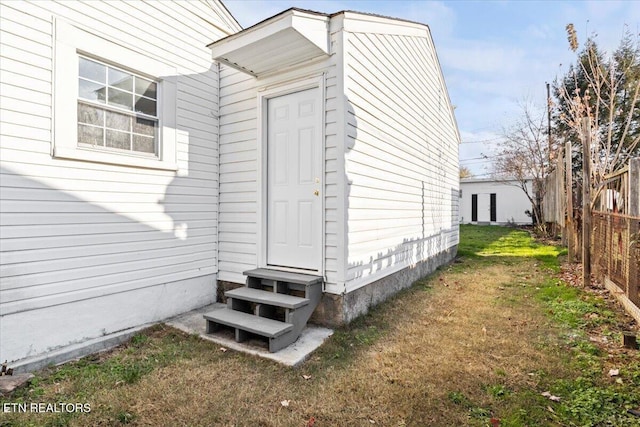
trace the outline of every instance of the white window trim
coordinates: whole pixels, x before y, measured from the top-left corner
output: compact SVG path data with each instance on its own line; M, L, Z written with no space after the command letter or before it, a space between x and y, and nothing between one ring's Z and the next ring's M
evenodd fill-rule
M177 69L138 52L110 41L55 18L54 93L54 119L52 157L145 168L169 170L177 170L176 149L176 105L177 89L176 81ZM158 82L159 131L158 156L153 158L141 156L133 152L110 152L99 148L79 147L77 140L78 65L79 54L92 56L149 77Z

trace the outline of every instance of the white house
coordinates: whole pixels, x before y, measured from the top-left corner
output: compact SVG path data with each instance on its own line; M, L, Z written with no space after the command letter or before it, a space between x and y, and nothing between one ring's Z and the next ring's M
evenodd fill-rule
M466 178L460 180L460 224L492 224L505 225L509 224L524 225L532 223L532 204L523 189L520 180L506 180ZM525 184L529 194L533 194L532 189L532 180L526 180Z
M189 1L87 2L19 1L1 3L0 120L0 360L25 360L214 303L218 288L227 290L245 282L246 270L301 275L321 284L321 299L314 315L317 322L328 324L348 322L388 296L454 257L458 240L458 131L430 33L425 25L354 12L327 14L291 9L243 31L219 0Z

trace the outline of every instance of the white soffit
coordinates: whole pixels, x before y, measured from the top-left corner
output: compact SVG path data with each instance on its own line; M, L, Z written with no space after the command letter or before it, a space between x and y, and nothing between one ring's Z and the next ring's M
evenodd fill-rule
M329 55L329 16L322 14L294 9L290 9L240 32L217 41L209 45L212 52L213 59L226 64L241 71L258 77L265 74L323 56Z

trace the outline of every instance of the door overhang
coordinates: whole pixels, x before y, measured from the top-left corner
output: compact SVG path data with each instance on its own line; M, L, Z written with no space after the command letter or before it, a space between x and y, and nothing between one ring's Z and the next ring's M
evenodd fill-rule
M211 49L213 59L228 65L234 68L257 77L288 67L303 63L324 56L328 56L330 52L329 15L300 9L292 8L270 18L244 30L215 42L207 46Z

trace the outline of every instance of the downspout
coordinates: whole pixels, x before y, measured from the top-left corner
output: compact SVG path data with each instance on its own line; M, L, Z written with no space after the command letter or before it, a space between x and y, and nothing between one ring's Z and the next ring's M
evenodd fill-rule
M220 92L221 88L220 67L220 62L215 61L216 65L217 81L217 111L214 113L217 121L216 132L216 147L217 151L216 162L217 173L216 171L217 187L217 200L216 223L216 230L215 269L218 279L219 275L219 263L220 265L219 256L220 251L219 248L220 244L219 239L219 221L221 208L220 207L221 202L220 191L220 113L220 98L221 100ZM217 284L219 278L216 282L216 295L217 293Z

